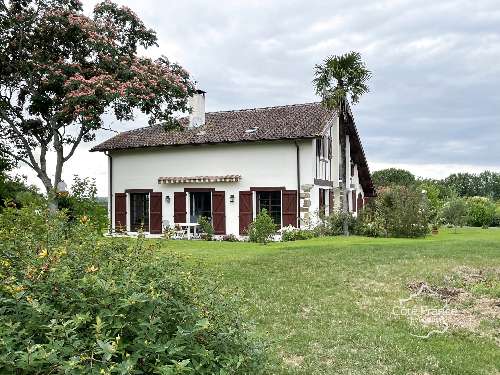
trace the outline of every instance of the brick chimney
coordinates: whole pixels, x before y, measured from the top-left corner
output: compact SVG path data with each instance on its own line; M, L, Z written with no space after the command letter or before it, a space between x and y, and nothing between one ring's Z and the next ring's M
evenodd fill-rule
M188 104L191 109L191 112L189 116L189 128L195 128L201 126L205 124L205 91L201 90L197 90L188 100Z

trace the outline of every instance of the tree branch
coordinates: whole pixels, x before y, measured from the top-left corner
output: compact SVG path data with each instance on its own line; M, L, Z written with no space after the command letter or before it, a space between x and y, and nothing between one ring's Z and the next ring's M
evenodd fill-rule
M23 147L26 152L33 167L39 167L37 164L36 159L35 159L30 146L27 140L17 127L15 123L10 119L4 109L0 109L0 115L3 120L7 122L16 135L21 141L24 147Z
M73 155L76 149L81 142L81 141L86 133L84 126L82 125L80 129L80 131L77 137L77 138L73 144L70 151L67 155L63 157L63 162L65 162L69 160Z

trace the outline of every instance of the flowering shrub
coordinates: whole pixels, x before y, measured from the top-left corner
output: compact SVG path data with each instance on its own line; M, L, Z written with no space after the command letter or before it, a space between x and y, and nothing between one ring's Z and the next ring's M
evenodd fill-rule
M230 300L222 300L219 294L213 293L215 289L212 281L203 279L176 257L159 255L156 243L139 240L102 238L86 223L77 223L68 230L68 218L63 211L53 212L45 207L6 208L0 216L0 346L0 374L169 374L247 374L261 373L264 359L262 350L250 336Z
M496 208L494 203L490 199L483 197L472 197L467 199L467 224L471 226L483 227L487 227L493 224L495 216L495 212Z
M239 239L233 234L227 234L229 235L224 235L222 239L223 241L232 242L239 242Z
M306 230L294 227L290 225L289 226L282 228L280 231L282 235L282 241L286 242L287 241L305 240L308 239L313 238L315 235L313 231L311 230Z

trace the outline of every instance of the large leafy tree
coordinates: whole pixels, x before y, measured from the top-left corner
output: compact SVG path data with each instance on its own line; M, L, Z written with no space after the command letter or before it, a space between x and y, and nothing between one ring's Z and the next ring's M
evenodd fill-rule
M349 114L349 103L354 104L358 103L361 96L369 91L368 82L371 77L371 73L367 68L361 57L360 53L356 52L350 52L342 55L334 55L326 58L322 64L316 65L315 70L315 77L313 81L315 88L317 94L322 97L323 104L330 110L335 110L338 114L340 124L339 128L341 149L340 153L341 161L340 167L341 187L341 197L342 209L346 214L348 211L348 201L346 184L347 172L346 155L345 153L346 141L345 137L347 129L347 122L352 120ZM347 220L344 220L344 233L348 235L348 225Z
M0 132L2 153L31 167L37 173L48 193L60 182L64 164L72 157L80 143L94 140L96 131L103 127L102 115L107 111L118 120L132 120L136 110L148 114L150 124L161 122L171 126L175 126L174 113L188 110L187 99L194 89L189 75L181 66L171 63L164 57L154 60L138 55L138 48L147 48L156 44L156 36L154 31L146 27L136 14L126 7L120 7L109 1L105 1L96 5L91 18L83 14L81 3L77 0L0 0L0 111ZM52 151L56 154L55 176L51 179L48 169L47 154Z
M376 171L372 174L372 179L375 186L380 187L388 187L396 185L399 186L406 186L406 187L414 185L416 181L415 176L411 172L404 169L394 168L389 168Z

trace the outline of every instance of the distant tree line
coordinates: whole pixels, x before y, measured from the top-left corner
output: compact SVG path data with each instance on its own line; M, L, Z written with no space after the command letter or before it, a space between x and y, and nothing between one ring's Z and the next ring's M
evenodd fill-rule
M483 227L500 226L500 173L487 171L476 174L470 173L459 173L453 174L443 179L429 179L417 178L410 172L404 169L390 168L374 172L372 177L378 193L383 196L387 192L403 188L415 191L426 197L430 211L429 219L435 228L442 224L448 224L456 227L466 225ZM392 207L391 212L395 212Z
M496 200L500 200L500 173L488 171L484 171L478 174L470 173L458 173L452 174L443 179L427 179L417 178L410 172L403 169L389 168L374 172L372 176L374 184L378 187L386 186L408 186L417 184L437 189L440 198L445 198L454 195L461 197L467 197L480 196L490 198Z

